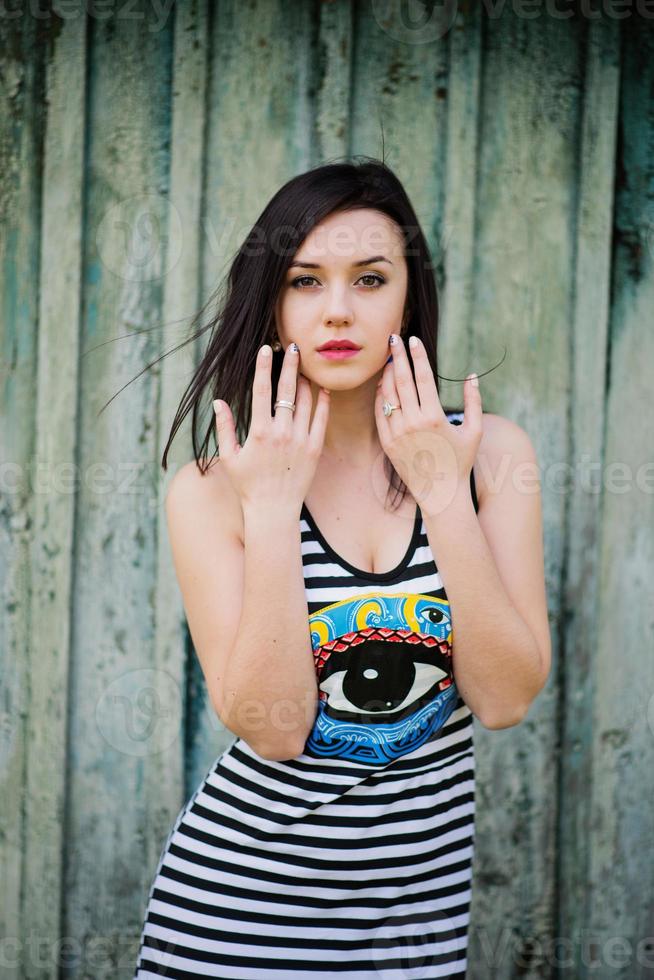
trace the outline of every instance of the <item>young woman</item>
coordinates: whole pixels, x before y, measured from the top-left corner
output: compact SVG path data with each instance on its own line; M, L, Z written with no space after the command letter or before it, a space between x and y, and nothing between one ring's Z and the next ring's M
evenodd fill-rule
M488 729L519 724L550 672L550 643L544 582L540 497L535 453L526 431L505 418L484 412L475 375L464 379L463 411L441 406L437 368L438 298L428 248L402 184L383 163L369 161L323 166L290 180L269 202L232 263L226 303L213 322L211 341L174 421L171 440L185 415L210 393L217 413L194 457L172 480L165 504L176 573L212 707L235 737L179 814L165 844L149 895L135 977L325 980L336 975L366 980L465 976L475 812L473 714ZM216 435L220 458L205 458L211 434Z

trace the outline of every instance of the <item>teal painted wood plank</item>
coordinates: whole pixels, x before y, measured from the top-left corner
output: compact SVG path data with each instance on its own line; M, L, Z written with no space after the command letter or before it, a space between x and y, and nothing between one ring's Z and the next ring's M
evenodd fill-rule
M171 109L172 113L171 152L167 220L168 224L163 283L164 330L162 336L163 351L170 352L159 364L161 384L158 408L158 460L162 457L176 410L191 375L196 358L196 342L191 342L178 351L174 349L188 338L190 321L200 304L200 263L203 228L202 199L206 90L209 61L208 27L209 15L207 0L195 0L176 7ZM140 926L154 870L174 818L190 794L188 774L193 762L192 741L194 714L189 709L192 688L188 688L188 630L176 577L165 515L164 496L174 473L191 456L190 418L186 418L168 453L166 474L159 466L157 552L155 599L156 616L153 667L171 677L184 700L184 742L181 751L155 753L148 758L144 774L144 834L146 842L141 868L141 900L133 921Z
M546 581L551 621L556 623L563 558L565 495L551 491L547 476L552 465L566 460L568 452L567 416L570 393L569 333L572 321L572 270L574 255L574 221L581 78L581 25L545 17L535 20L518 17L507 9L501 18L485 22L476 232L472 365L479 373L492 367L507 349L505 364L480 380L484 408L513 420L529 433L541 467ZM471 977L485 980L494 967L499 978L550 976L547 947L554 930L556 831L557 786L556 751L558 649L553 635L552 669L548 682L520 726L490 733L475 725L478 754L478 816L472 914Z
M203 257L203 298L208 299L226 273L235 252L266 203L283 182L311 165L311 101L307 83L311 69L311 4L284 4L279 0L225 0L214 7L212 29L212 68L207 113L208 132L205 193L205 229Z
M654 720L654 684L652 574L654 562L654 495L652 491L652 434L654 430L654 403L650 392L654 359L654 233L654 33L633 22L623 24L623 55L614 229L614 251L603 478L601 536L598 550L600 583L596 643L593 652L593 764L591 786L592 846L588 884L588 931L600 939L597 949L601 967L587 974L635 980L651 976L654 959L652 943L654 855L654 811L652 807Z
M130 385L139 370L161 353L162 281L169 164L172 19L161 29L148 29L158 22L154 8L143 1L133 7L136 16L92 20L89 85L82 356L80 365L77 464L83 476L77 499L69 735L70 787L68 797L64 934L77 943L66 970L69 976L115 977L125 966L127 937L134 938L141 922L134 922L141 882L146 807L152 802L144 788L151 757L164 753L172 774L161 784L158 810L167 815L177 799L183 752L183 695L174 678L158 664L155 591L157 586L159 477L156 431L159 391L157 371L150 371ZM104 939L101 955L95 954L88 937ZM101 415L104 404L127 384ZM163 815L152 817L163 827Z
M39 207L42 112L42 59L38 57L36 23L30 18L4 18L0 18L0 261L0 390L2 399L0 513L0 823L0 876L3 898L0 904L0 934L7 939L8 959L3 970L9 980L21 978L24 961L20 948L30 923L20 899L25 872L24 844L26 795L25 774L30 751L30 732L39 719L30 713L30 673L26 651L30 650L31 608L30 538L33 517L32 476L38 332Z
M476 190L479 126L479 111L482 53L482 17L480 8L472 8L461 25L449 31L450 59L448 81L445 192L443 222L440 233L440 249L444 271L444 286L439 297L439 373L450 378L463 378L474 368L470 359L475 243L475 221L478 204ZM441 400L446 403L462 404L462 388L455 382L441 380Z
M319 26L318 49L314 56L317 60L318 86L316 101L316 153L311 165L320 165L348 153L350 102L352 76L353 38L353 8L350 0L335 0L329 3L321 3L319 7Z
M562 619L563 682L560 694L561 765L557 867L559 895L558 935L570 942L572 974L580 978L589 975L581 941L587 926L586 906L590 853L593 843L592 798L588 791L592 777L592 743L597 734L591 724L600 591L597 545L601 535L601 495L588 489L589 463L602 461L605 414L605 376L608 352L614 165L619 101L620 31L618 22L605 20L590 24L587 37L578 183L574 316L571 326L573 387L570 428L571 452L568 462L575 467L568 495L566 563ZM600 474L591 474L594 483Z
M205 0L177 7L173 88L169 227L176 220L181 228L181 246L176 264L170 262L165 284L166 319L170 324L165 336L165 348L170 351L188 335L190 321L201 305L201 272L202 254L208 231L205 221L203 195L206 125L207 91L211 57L210 34L211 8ZM163 508L163 494L175 470L193 457L190 416L174 439L168 459L171 472L162 479L159 513L160 517L159 582L164 585L164 595L158 605L158 630L164 643L174 642L176 673L185 693L185 747L181 806L194 790L216 753L215 740L221 728L219 720L204 698L202 672L193 649L174 569ZM205 335L182 349L167 356L162 363L162 396L159 413L160 425L160 456L168 437L171 424L181 397L206 342ZM160 851L175 814L168 813L168 827L160 809L156 810L157 782L161 775L154 765L148 774L153 810L161 817L156 844ZM152 876L152 860L147 871Z
M67 727L73 582L73 547L75 508L76 427L81 290L81 253L84 171L84 136L78 120L85 118L86 51L84 17L64 21L48 51L41 207L41 262L39 292L38 368L36 378L35 452L39 467L50 476L47 491L34 496L32 543L32 626L28 659L31 680L29 736L26 781L25 874L22 897L24 922L54 950L60 936L63 865L67 847L64 822L67 766ZM23 977L55 976L55 961L46 968L31 959L27 948L23 950Z
M439 38L431 43L423 43L410 34L408 41L403 39L401 5L385 5L389 16L379 17L379 5L356 5L350 146L353 154L367 154L381 159L384 145L386 162L393 168L406 187L425 235L437 259L437 275L442 285L442 258L439 245L443 221L443 209L447 107L448 38Z

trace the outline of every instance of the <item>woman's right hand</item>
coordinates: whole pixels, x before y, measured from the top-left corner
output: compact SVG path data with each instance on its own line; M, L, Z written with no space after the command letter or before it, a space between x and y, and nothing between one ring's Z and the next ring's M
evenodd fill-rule
M220 459L243 505L290 506L299 513L314 476L322 449L329 412L329 393L321 387L310 430L312 396L310 382L298 373L300 355L290 344L285 353L275 401L285 400L296 404L295 412L280 405L271 417L271 387L272 351L269 345L264 345L258 352L252 391L252 408L250 428L244 446L240 446L236 437L235 424L230 407L224 402L214 403Z

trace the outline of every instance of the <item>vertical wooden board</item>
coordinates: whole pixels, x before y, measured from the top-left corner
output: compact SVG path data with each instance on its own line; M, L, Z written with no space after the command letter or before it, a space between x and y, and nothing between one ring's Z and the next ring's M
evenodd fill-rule
M31 636L27 657L31 681L25 812L25 874L22 892L23 921L54 952L60 937L60 903L52 898L61 895L62 863L65 847L64 812L66 771L67 698L69 685L70 615L73 576L72 553L75 506L75 471L78 343L80 320L80 282L84 145L83 130L78 121L85 117L85 17L76 17L54 26L48 53L44 104L46 108L41 205L41 259L39 293L39 344L36 380L36 435L35 458L41 478L33 503L31 621ZM22 976L42 977L42 969L25 946Z
M316 145L313 98L318 68L315 55L316 22L312 19L312 4L283 4L281 0L240 3L230 0L210 7L210 64L206 113L206 139L201 236L202 302L212 301L203 322L213 310L215 293L238 248L264 206L282 184L311 165ZM231 732L225 729L209 704L203 676L189 636L189 727L187 731L187 792L191 792L206 772L208 765L235 739ZM209 398L201 415L203 433L214 417ZM200 359L206 346L206 338L199 339L196 357Z
M0 934L8 940L9 960L14 959L15 966L5 963L7 980L22 976L22 955L12 956L30 923L22 920L21 892L24 869L24 839L25 773L30 725L39 719L30 719L30 680L26 651L30 649L30 552L34 485L32 469L36 402L34 384L37 369L39 249L39 213L43 80L37 21L28 15L20 19L0 17L0 395L2 403L0 499L0 823L0 876L3 900L0 904Z
M347 153L349 141L350 96L352 79L353 9L350 0L336 0L319 4L319 32L316 56L317 62L316 122L316 153L311 165L317 166L328 162Z
M591 784L593 728L591 724L599 600L599 547L601 524L601 476L597 469L602 462L610 294L614 167L619 97L620 23L606 18L589 24L586 42L584 88L579 161L575 277L575 309L571 326L573 387L571 406L571 454L569 460L573 474L569 490L564 591L561 613L561 674L559 838L557 860L558 909L558 935L567 942L566 961L576 978L587 974L582 935L586 926L590 850L592 846L592 799L588 789Z
M164 286L165 328L162 341L167 353L161 362L158 455L161 459L177 407L195 368L197 340L175 350L195 331L188 328L200 304L201 228L206 90L209 64L208 11L207 0L194 0L176 7L171 110L171 153L168 210L168 237ZM151 756L146 774L149 800L146 810L148 845L143 864L142 910L158 857L177 813L160 808L162 781L174 779L180 791L173 810L178 811L192 791L188 776L194 760L192 748L196 720L193 711L193 675L187 672L189 661L187 645L190 640L169 541L164 502L170 480L180 466L193 458L190 413L175 437L168 455L168 471L159 470L159 482L155 665L170 672L184 695L184 751L175 753L173 770L168 752Z
M163 244L168 168L172 22L157 26L156 12L144 1L131 7L131 15L92 19L88 104L87 191L85 206L84 299L78 421L80 487L77 500L69 736L70 793L68 798L64 933L78 944L67 967L69 974L111 977L132 966L135 896L140 889L144 836L144 779L152 754L165 753L174 774L182 752L182 694L174 676L153 664L155 590L157 567L157 488L159 460L155 445L158 392L158 368L129 383L160 351L161 324ZM166 816L179 798L179 781L173 778L161 784L159 806ZM99 409L124 385L128 385L100 416ZM102 942L101 955L88 944Z
M581 78L580 23L549 18L522 18L506 9L499 20L485 19L473 314L473 367L480 374L498 362L505 344L509 354L503 366L480 381L484 410L500 413L525 428L536 448L542 482L546 582L551 621L557 620L563 551L564 493L550 483L550 466L566 462L568 450L567 415L570 384L569 335L572 315L575 187ZM554 879L557 778L553 763L556 741L557 655L555 635L551 678L522 724L506 731L488 732L476 725L479 772L471 976L485 978L493 965L501 976L540 976L550 968L546 945L554 927Z
M448 38L425 36L419 29L406 31L400 5L372 3L356 5L353 65L350 148L353 154L364 154L384 160L403 182L437 264L437 278L442 279L441 235L443 208L448 85Z
M279 0L226 0L213 7L211 80L207 110L208 144L205 170L203 258L204 296L208 297L226 273L237 250L264 206L281 184L310 166L312 140L312 103L310 90L314 63L311 52L312 24L312 4L285 4Z
M654 849L654 811L652 804L654 717L654 607L651 582L654 559L654 499L652 473L652 439L654 411L651 388L654 348L654 33L635 20L623 23L623 67L616 183L613 286L603 481L601 553L597 641L593 662L594 700L593 724L592 833L588 927L600 959L599 974L633 980L651 976L654 959L652 946Z
M476 193L482 34L482 9L471 7L457 19L448 34L450 52L447 129L445 159L445 198L441 235L444 270L444 285L439 297L439 373L447 378L464 378L471 370L470 352L475 243ZM440 382L441 401L446 404L463 404L462 386L457 382L444 380Z

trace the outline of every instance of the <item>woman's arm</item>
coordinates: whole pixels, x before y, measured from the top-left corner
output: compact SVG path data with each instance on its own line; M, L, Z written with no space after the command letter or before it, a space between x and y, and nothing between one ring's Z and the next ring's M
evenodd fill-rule
M301 557L299 516L288 514L279 506L273 514L261 509L248 511L243 522L240 502L218 460L202 476L194 460L181 468L171 481L166 498L168 528L175 569L193 642L205 677L210 702L224 726L247 742L263 758L281 760L296 757L302 750L317 710L318 693L311 645Z
M496 415L484 413L484 430L475 469L480 508L476 515L468 486L438 515L423 515L427 534L452 610L454 676L460 695L486 728L504 728L519 723L548 678L551 660L551 645L545 589L539 471L534 449L526 432L515 423Z
M259 743L266 758L292 759L301 753L316 715L319 696L311 643L301 555L301 534L299 516L281 502L272 510L260 504L244 507L244 547L245 555L242 611L236 639L227 659L222 690L222 717L230 729L246 733L242 736L254 745Z

